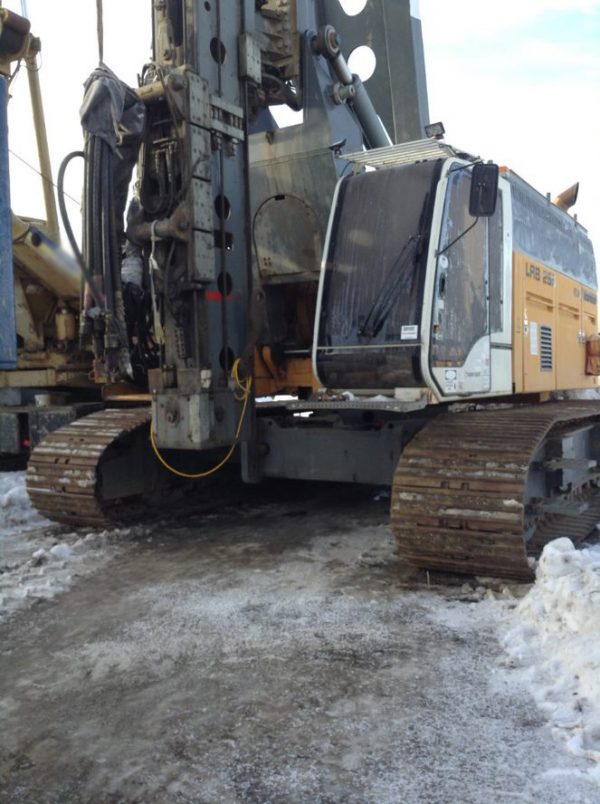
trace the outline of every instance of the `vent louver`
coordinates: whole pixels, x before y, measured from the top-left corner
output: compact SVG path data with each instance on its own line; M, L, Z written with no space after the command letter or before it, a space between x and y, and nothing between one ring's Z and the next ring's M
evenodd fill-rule
M540 365L541 371L553 371L552 331L552 327L543 325L540 325Z

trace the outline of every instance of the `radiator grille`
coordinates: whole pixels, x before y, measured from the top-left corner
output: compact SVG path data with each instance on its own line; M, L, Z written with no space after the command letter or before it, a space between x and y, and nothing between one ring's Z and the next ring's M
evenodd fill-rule
M553 367L552 333L552 327L544 325L540 325L540 365L541 371L552 371Z

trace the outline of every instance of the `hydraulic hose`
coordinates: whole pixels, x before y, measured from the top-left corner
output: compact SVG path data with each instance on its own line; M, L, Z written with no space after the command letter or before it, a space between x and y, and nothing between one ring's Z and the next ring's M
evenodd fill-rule
M85 159L84 153L80 151L73 151L64 158L59 168L57 179L57 190L59 209L64 229L68 240L77 262L88 285L94 301L99 309L103 309L103 305L97 293L91 273L85 262L81 251L74 235L66 207L64 188L64 178L67 167L73 159L79 157Z

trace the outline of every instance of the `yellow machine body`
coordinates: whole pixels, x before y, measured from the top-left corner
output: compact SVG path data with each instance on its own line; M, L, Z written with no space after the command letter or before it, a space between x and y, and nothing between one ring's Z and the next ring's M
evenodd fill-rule
M598 377L586 373L586 346L589 338L598 332L597 290L518 252L513 252L513 380L516 393L525 393L598 387Z

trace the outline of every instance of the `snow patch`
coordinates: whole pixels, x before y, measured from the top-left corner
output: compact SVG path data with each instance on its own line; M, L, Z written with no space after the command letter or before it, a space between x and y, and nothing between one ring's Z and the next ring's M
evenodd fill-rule
M600 784L600 632L600 545L577 551L570 539L562 538L549 543L544 549L537 568L535 585L512 611L513 626L504 639L505 647L540 707L546 714L555 730L565 739L568 750L575 755L585 757L593 762L590 774Z
M105 564L118 552L118 542L124 541L131 533L131 529L117 529L113 531L100 531L83 534L79 531L67 531L39 515L30 502L26 489L25 472L0 472L0 619L22 607L30 605L37 600L50 599L67 589L76 577L89 574Z
M21 529L50 525L49 521L40 516L30 503L25 484L25 472L0 473L0 532L3 536Z
M50 549L50 553L52 557L58 560L62 560L67 561L73 557L73 550L68 544L64 543L60 543L55 545Z

